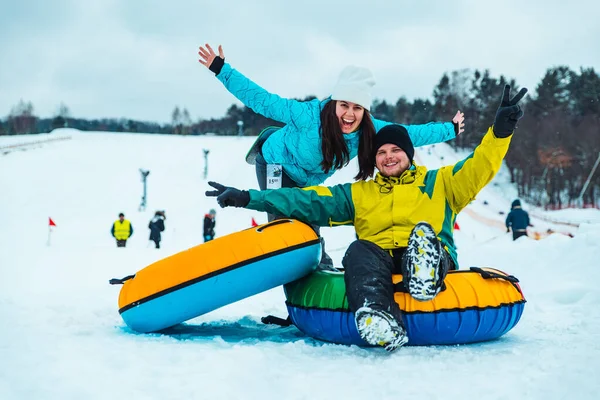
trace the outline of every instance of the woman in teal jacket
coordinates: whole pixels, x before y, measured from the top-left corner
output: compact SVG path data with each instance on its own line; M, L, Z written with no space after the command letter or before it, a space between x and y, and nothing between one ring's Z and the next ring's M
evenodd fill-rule
M263 190L267 188L266 173L268 164L280 165L274 170L282 170L281 187L307 187L321 184L337 170L348 164L351 159L358 156L359 171L355 178L364 180L372 176L374 167L369 161L376 133L383 127L392 123L372 118L369 112L371 101L371 88L376 84L369 69L352 66L346 67L342 72L331 96L323 100L301 101L283 98L267 91L225 63L223 49L219 45L217 56L211 46L199 47L200 63L209 68L231 93L246 106L265 117L284 123L284 127L263 132L261 146L255 162L259 186ZM451 140L464 130L464 116L459 110L452 122L405 126L415 147ZM269 220L277 218L269 214Z

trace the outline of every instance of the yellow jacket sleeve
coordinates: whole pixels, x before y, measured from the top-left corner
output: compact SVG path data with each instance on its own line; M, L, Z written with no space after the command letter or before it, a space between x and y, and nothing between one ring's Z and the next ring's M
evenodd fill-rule
M500 168L509 147L512 135L507 138L497 138L494 134L492 127L490 127L482 140L481 144L475 149L473 153L466 158L452 166L443 167L439 171L443 180L447 198L453 210L458 213L472 201L476 196L493 178Z

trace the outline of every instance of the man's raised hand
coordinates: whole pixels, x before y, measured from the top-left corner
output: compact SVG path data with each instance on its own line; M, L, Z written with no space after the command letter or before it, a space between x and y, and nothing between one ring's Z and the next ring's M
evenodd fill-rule
M510 85L505 85L503 94L499 108L498 108L494 122L493 129L495 136L501 138L505 138L511 135L515 129L518 121L523 115L524 113L522 109L517 103L524 97L528 90L526 88L522 88L517 95L510 99L510 92L511 88Z

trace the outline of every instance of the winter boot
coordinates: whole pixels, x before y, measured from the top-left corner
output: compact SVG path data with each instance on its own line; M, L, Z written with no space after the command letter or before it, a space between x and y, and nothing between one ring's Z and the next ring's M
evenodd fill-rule
M358 331L362 339L366 342L372 345L384 347L387 351L391 352L402 346L408 342L408 338L405 330L403 326L399 325L392 315L387 312L380 310L375 310L368 307L360 307L355 314L355 320Z
M448 260L443 253L445 252L431 225L426 222L419 222L413 229L409 237L408 246L402 258L402 269L404 285L412 297L419 301L427 301L432 299L441 291L443 282L448 269Z

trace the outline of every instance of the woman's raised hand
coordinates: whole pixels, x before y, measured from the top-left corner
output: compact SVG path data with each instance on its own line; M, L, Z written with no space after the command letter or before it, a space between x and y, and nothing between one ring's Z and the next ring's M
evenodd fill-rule
M465 118L463 113L459 110L458 110L452 121L455 126L455 131L457 136L458 135L463 132L464 132L464 126L465 126L464 122Z
M213 49L209 44L205 44L205 47L201 46L199 47L199 51L198 53L200 57L199 62L208 68L209 68L212 63L217 56ZM219 57L223 59L225 58L223 50L221 45L218 46Z

